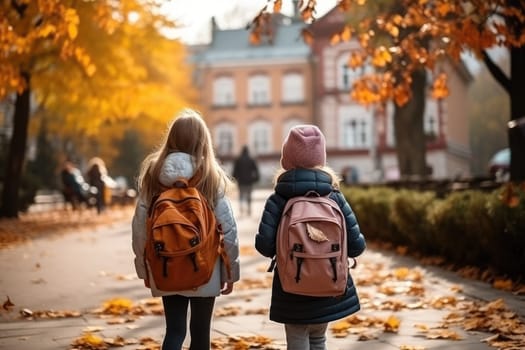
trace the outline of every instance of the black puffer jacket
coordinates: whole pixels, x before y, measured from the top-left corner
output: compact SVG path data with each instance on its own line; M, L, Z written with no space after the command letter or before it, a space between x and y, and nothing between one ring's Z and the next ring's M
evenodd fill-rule
M330 176L321 170L299 169L293 169L281 175L275 187L275 192L267 199L257 235L255 241L255 247L261 255L272 258L276 253L276 236L280 218L287 200L296 196L303 195L309 191L313 190L324 196L331 192L330 197L338 203L346 219L348 250L349 257L358 257L366 248L365 240L360 230L355 216L349 204L341 193L333 190ZM352 314L360 309L359 299L352 278L348 278L348 288L344 295L336 297L314 297L304 296L288 293L282 289L277 270L274 272L270 313L270 319L280 323L307 324L324 323L339 319Z

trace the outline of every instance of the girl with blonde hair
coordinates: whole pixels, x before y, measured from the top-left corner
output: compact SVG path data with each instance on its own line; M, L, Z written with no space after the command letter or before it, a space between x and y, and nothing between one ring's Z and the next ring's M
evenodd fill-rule
M152 284L151 289L152 296L162 296L166 323L166 332L162 347L163 350L177 350L182 348L187 329L186 323L188 310L188 304L191 309L190 328L191 350L202 350L210 348L210 334L212 314L216 296L231 294L234 282L239 281L239 249L237 229L231 205L225 194L227 189L231 184L230 180L216 160L209 131L200 114L190 109L184 109L173 121L159 149L146 157L142 164L138 179L139 198L132 223L132 245L135 256L135 266L138 277L145 280L149 273L144 263L144 250L146 239L146 222L148 209L154 197L164 190L172 186L175 180L181 177L190 180L204 195L213 209L216 217L224 232L224 242L231 268L231 275L228 280L226 268L220 259L217 260L213 274L209 281L198 289L179 292L167 292L159 290ZM150 278L150 283L154 280Z

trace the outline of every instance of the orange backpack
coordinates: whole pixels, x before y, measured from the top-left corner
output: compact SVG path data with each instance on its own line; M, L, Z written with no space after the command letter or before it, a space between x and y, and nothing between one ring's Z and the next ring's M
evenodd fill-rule
M147 238L144 257L146 265L149 269L156 288L162 291L181 291L195 289L207 283L211 277L217 259L220 255L230 275L230 267L224 247L224 237L221 227L217 223L214 213L203 196L196 187L190 186L186 180L177 180L174 187L164 191L155 199L150 207L147 224ZM146 282L146 286L150 287L149 278Z

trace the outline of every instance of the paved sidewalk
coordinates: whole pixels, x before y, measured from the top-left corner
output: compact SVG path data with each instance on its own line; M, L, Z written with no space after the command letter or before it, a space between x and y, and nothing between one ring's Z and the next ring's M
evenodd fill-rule
M35 240L31 243L0 251L0 296L4 302L8 296L14 305L9 312L4 310L0 311L0 350L41 350L72 349L71 343L82 335L83 331L90 330L102 338L114 339L118 336L126 340L149 337L160 343L164 333L164 318L158 315L121 316L125 323L114 322L116 317L94 314L93 310L101 308L104 302L116 297L127 298L137 303L151 299L148 291L134 276L131 248L130 222L116 222L109 227ZM350 333L341 338L328 331L328 350L364 349L385 350L404 348L409 349L495 349L482 340L495 334L465 330L462 326L450 325L445 333L438 327L444 323L444 317L454 312L456 317L476 300L483 303L503 299L510 310L525 318L525 297L494 289L485 283L459 278L456 274L432 267L422 267L413 259L370 249L359 259L359 267L353 272L362 303L362 310L349 322L353 322L351 329L338 322L331 323ZM239 236L241 247L242 281L236 285L234 294L217 298L211 337L219 342L230 337L259 337L272 341L259 349L285 349L283 326L268 320L267 312L270 300L270 274L265 272L269 260L258 255L253 248L254 235L256 231L262 206L269 192L259 189L255 194L253 217L238 216ZM29 320L19 317L23 308L36 312L41 310L76 311L81 313L81 317ZM148 349L145 345L135 344L120 347L124 349ZM398 329L391 332L385 330L385 324ZM460 340L450 340L452 331L456 333ZM238 212L238 203L233 200L234 211Z

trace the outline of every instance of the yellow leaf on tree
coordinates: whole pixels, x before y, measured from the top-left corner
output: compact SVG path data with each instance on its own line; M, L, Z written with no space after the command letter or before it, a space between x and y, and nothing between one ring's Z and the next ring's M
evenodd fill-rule
M280 13L282 8L282 0L275 0L273 7L273 12L276 13Z
M70 8L66 10L65 19L67 26L68 35L70 39L74 39L76 38L78 34L78 30L79 18L77 13L76 10Z
M400 85L395 88L394 89L394 99L395 103L399 106L403 106L404 105L409 101L410 97L410 92L409 88L404 85Z
M261 40L260 34L252 32L249 37L249 41L252 45L256 45L260 44Z
M449 3L445 2L441 2L437 4L437 12L441 17L445 17L449 12L452 12L452 7Z
M386 66L386 64L391 62L392 61L392 57L389 51L383 46L381 46L374 51L374 54L372 60L372 64L377 67L382 67Z
M432 88L432 97L437 99L441 99L446 97L449 95L449 91L447 85L447 77L445 73L440 73L436 79L434 81Z
M351 28L349 26L345 26L343 30L340 35L341 39L346 42L350 40L352 36Z
M363 56L360 54L356 52L352 52L349 58L348 62L348 66L353 69L355 69L362 66L363 64Z
M335 33L335 35L334 33L330 39L330 43L331 45L335 45L339 43L340 43L341 39L341 37L339 33Z
M307 45L311 45L312 44L314 39L313 36L312 32L306 29L304 29L301 31L301 35L303 39L303 40Z

